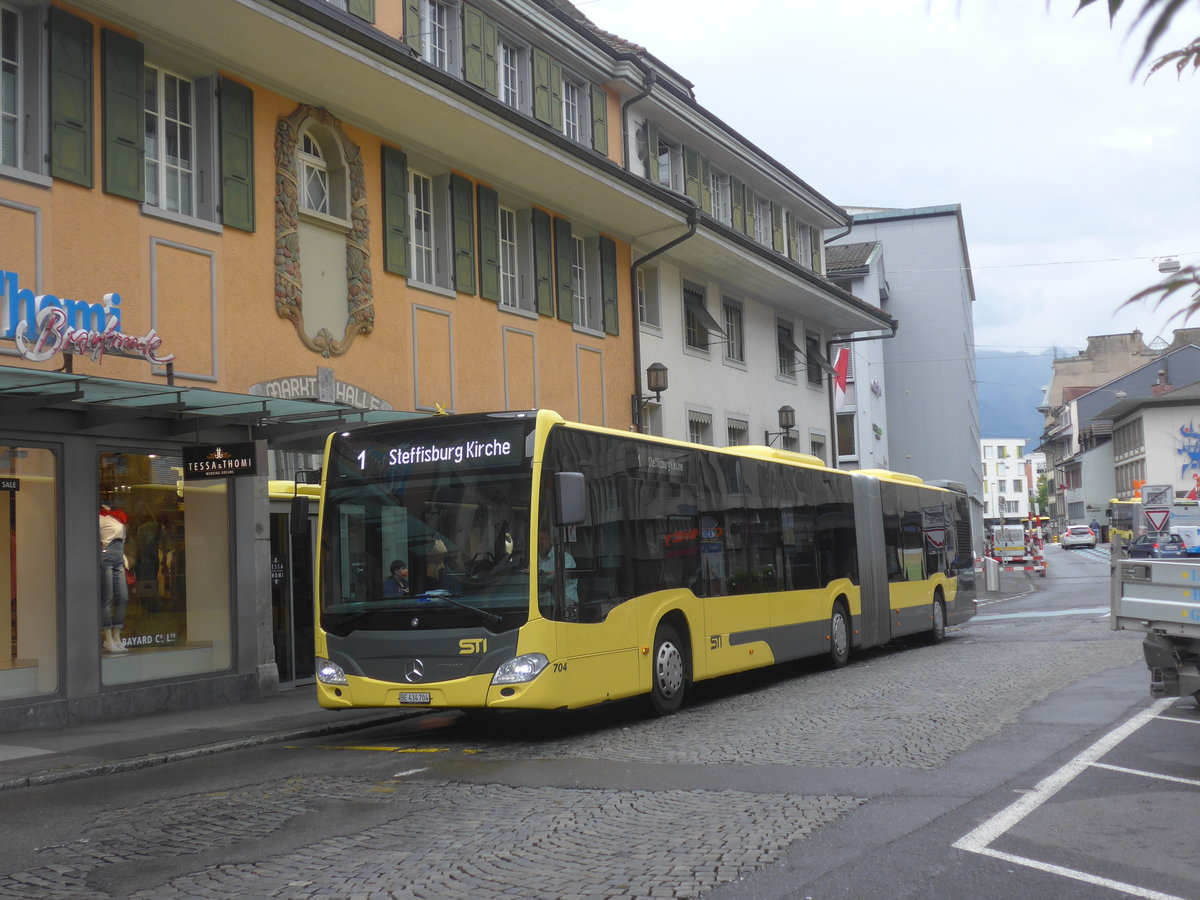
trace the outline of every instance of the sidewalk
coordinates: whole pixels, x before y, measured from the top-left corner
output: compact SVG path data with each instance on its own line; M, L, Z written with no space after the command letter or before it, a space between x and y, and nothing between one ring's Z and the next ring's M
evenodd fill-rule
M413 716L413 710L358 710L332 711L319 708L312 685L281 692L277 697L206 708L74 724L65 727L14 732L0 736L0 791L136 769L259 745L345 732Z

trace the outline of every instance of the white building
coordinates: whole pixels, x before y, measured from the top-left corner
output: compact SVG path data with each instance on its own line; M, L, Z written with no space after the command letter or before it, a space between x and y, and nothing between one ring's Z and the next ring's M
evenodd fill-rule
M980 456L979 408L976 387L973 317L974 290L961 207L955 204L911 209L846 208L851 215L850 229L827 235L832 247L865 242L880 242L887 260L886 297L881 304L883 311L899 322L895 336L878 342L888 381L882 395L887 409L888 467L932 481L951 481L964 485L972 500L972 526L977 548L982 546L983 481ZM867 302L881 302L866 296Z
M1036 489L1036 482L1030 482L1034 472L1032 461L1024 456L1025 439L1007 439L985 438L980 441L983 480L984 518L987 523L994 524L1002 521L1022 521L1028 519L1030 511L1029 494Z
M835 393L836 445L838 467L848 469L890 469L886 399L886 372L883 343L891 334L837 344L834 352L844 347L849 355L845 393ZM826 270L831 280L865 301L885 309L889 296L883 246L878 240L848 244L833 244L826 249Z

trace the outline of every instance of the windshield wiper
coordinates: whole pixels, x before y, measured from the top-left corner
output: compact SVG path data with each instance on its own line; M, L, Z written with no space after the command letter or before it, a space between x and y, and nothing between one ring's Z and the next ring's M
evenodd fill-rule
M427 602L434 599L443 600L455 606L474 613L495 624L501 623L504 619L499 615L480 608L462 602L454 598L449 591L442 589L434 589L421 594L414 595L411 599L421 602Z
M389 607L367 609L347 616L337 623L336 627L329 627L325 629L339 637L345 637L351 633L354 629L355 624L378 613L388 611Z

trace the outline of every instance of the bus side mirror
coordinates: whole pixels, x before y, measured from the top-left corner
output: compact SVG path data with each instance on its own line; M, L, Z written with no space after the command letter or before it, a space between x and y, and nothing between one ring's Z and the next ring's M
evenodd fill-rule
M289 533L295 537L302 537L308 535L309 525L309 497L296 493L291 500L289 520Z
M573 526L583 524L587 517L587 505L584 474L580 472L557 472L555 476L555 493L556 497L555 524L559 526Z

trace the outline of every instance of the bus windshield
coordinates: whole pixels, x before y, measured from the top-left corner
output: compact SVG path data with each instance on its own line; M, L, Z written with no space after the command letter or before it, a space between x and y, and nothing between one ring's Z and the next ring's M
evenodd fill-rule
M523 424L507 422L407 429L359 440L353 432L332 439L321 539L321 626L330 633L345 634L358 630L424 629L482 627L495 631L515 628L527 621L529 604L529 525L531 474Z

